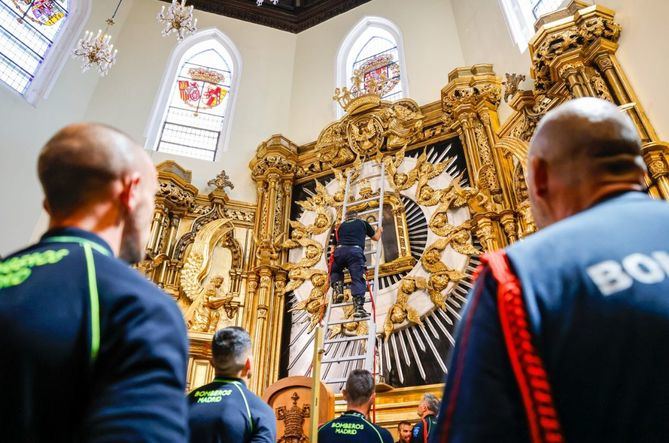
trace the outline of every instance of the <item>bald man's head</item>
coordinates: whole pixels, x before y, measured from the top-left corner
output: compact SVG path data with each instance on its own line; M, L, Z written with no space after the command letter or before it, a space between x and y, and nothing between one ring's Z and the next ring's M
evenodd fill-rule
M55 134L43 148L38 161L38 173L45 195L45 207L51 216L52 224L89 217L93 214L92 208L97 205L113 205L118 213L119 223L123 224L124 234L121 255L125 255L124 247L131 246L130 256L125 258L133 261L137 259L137 245L127 245L128 241L136 243L144 240L142 233L145 229L147 206L153 209L153 195L156 191L156 172L144 149L122 132L104 125L86 123L67 126Z
M641 141L631 120L610 102L594 98L580 98L563 104L547 114L540 122L531 141L528 162L528 184L533 212L540 227L554 222L587 208L597 200L612 192L641 188L645 169L641 154Z

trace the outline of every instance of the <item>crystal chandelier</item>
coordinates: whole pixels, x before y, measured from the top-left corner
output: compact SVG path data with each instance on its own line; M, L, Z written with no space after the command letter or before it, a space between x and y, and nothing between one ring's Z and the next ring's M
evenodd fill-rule
M181 0L181 3L177 0L172 0L172 4L166 9L164 5L157 16L157 20L164 26L162 33L163 36L167 36L173 32L177 34L177 40L181 41L184 37L193 33L197 30L197 19L193 17L193 6L185 6L186 0Z
M264 0L256 0L257 6L262 6L264 2ZM273 5L277 5L279 0L270 0Z
M114 24L114 19L123 0L119 1L112 17L106 20L106 27L104 33L100 29L95 37L93 31L86 31L83 38L80 39L73 53L73 57L81 59L82 63L82 72L85 72L97 65L98 73L102 76L106 76L115 62L118 51L111 42L111 36L108 31Z

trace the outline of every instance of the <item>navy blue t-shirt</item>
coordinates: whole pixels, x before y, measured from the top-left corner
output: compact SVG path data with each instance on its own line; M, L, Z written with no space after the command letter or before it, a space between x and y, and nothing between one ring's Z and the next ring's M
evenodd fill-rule
M276 439L276 419L272 410L265 402L249 390L246 385L241 379L217 377L213 382L193 390L188 396L189 406L189 422L191 434L191 443L216 443L231 442L238 443L253 442L274 443Z
M139 273L113 256L111 248L98 236L78 229L68 228L48 232L39 243L0 261L0 439L4 442L117 442L126 441L185 442L187 438L187 404L184 396L187 358L186 330L181 313L173 300Z
M507 253L512 269L520 281L534 341L545 365L559 419L567 442L665 442L669 433L669 354L665 350L669 334L669 203L654 200L639 192L629 192L607 198L587 210L552 225L509 247ZM471 293L456 334L456 343L450 358L447 381L438 428L431 442L525 442L530 440L527 420L522 400L505 345L497 304L497 283L486 267L480 275Z
M387 430L368 421L364 415L358 412L352 411L347 411L339 417L326 423L319 428L318 435L318 439L319 443L351 443L355 442L368 443L393 443L392 435Z
M375 231L371 225L366 221L357 219L343 221L338 230L338 238L336 237L335 244L343 246L357 246L364 250L366 237L372 237L375 235Z

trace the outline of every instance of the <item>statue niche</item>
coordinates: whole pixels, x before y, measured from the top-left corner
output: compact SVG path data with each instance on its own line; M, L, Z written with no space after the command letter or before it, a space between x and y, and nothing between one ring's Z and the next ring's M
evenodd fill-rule
M234 236L234 227L229 219L220 219L209 223L200 230L189 250L180 276L182 293L179 299L185 313L185 319L188 329L193 332L212 333L218 328L222 310L225 314L228 323L236 317L240 304L236 299L239 293L241 273L241 249Z

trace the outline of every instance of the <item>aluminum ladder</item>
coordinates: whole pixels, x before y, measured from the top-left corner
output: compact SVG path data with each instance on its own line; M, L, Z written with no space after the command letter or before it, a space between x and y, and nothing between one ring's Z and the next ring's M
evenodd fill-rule
M361 368L369 370L372 374L376 375L376 313L375 304L377 299L379 284L379 272L381 257L380 238L379 242L367 241L364 253L366 258L371 257L371 265L367 268L373 270L373 281L367 281L368 290L365 299L365 307L372 316L361 319L349 318L333 319L332 313L336 310L354 305L352 299L339 303L334 303L334 290L329 291L327 308L324 316L323 339L320 362L313 362L322 365L322 381L327 384L339 386L339 391L343 387L350 372L354 369ZM355 172L351 171L347 174L342 211L342 221L346 219L349 208L359 206L367 203L378 202L378 206L356 211L360 217L369 214L376 214L376 222L370 224L375 228L382 227L385 186L385 166L383 162L363 164L363 171L366 165L378 171L363 177L352 178ZM363 199L350 201L351 191L358 185L366 181L373 185L375 179L380 184L378 195ZM368 327L367 334L361 335L346 335L343 325L357 321L366 322ZM331 337L330 328L339 324L341 329L337 337ZM335 372L335 376L330 376L331 372Z

